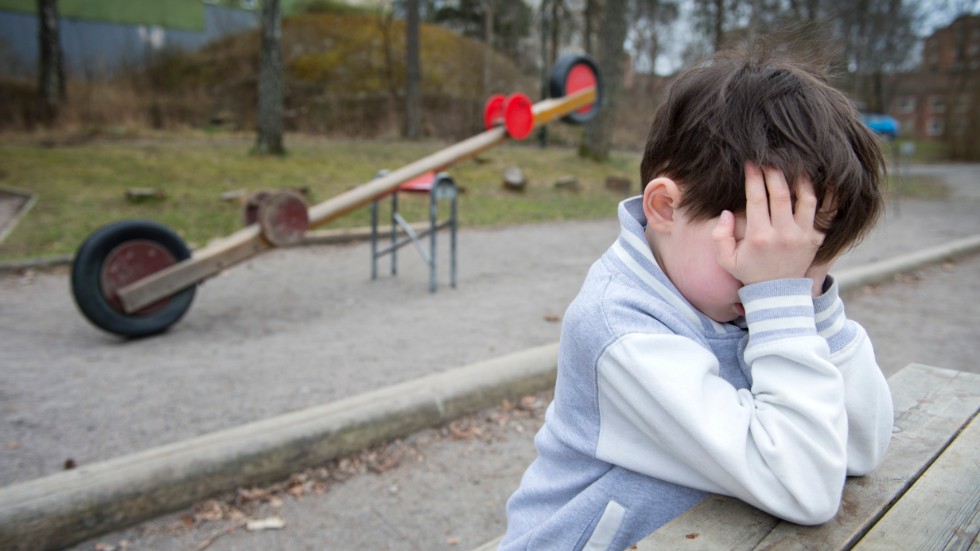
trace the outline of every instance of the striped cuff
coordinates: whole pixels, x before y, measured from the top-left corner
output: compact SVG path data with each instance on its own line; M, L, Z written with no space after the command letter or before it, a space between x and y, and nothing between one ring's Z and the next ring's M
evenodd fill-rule
M843 303L839 297L839 290L837 282L828 276L829 285L825 284L826 291L821 295L813 299L816 327L819 334L827 341L831 355L841 351L853 341L857 334L857 329L853 324L847 323Z
M744 286L739 291L739 296L742 300L752 344L760 344L770 341L783 338L814 335L817 331L814 313L814 302L812 298L812 281L804 278L767 281Z

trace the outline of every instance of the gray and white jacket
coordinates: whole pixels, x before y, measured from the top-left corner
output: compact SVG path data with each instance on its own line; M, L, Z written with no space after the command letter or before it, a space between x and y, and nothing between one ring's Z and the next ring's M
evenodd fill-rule
M644 237L641 198L630 198L619 205L621 233L607 252L592 266L581 290L565 314L561 336L555 395L535 442L538 453L507 505L508 528L500 550L624 550L712 493L733 496L781 518L800 524L818 524L833 518L838 508L846 475L866 475L880 462L890 439L893 415L890 393L864 329L847 318L832 277L823 295L812 299L809 279L777 280L744 286L739 292L746 316L726 325L711 320L688 303L659 268Z

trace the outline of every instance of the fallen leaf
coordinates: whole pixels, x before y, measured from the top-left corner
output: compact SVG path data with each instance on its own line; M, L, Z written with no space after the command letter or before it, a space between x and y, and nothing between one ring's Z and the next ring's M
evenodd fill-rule
M698 538L700 534L696 533L690 533L685 536L686 539L693 540Z
M225 511L221 504L214 500L209 500L199 505L195 510L194 515L195 520L214 521L222 520L225 516Z
M250 531L257 531L277 529L283 529L285 526L285 522L280 516L273 516L268 518L249 521L246 525L246 529Z

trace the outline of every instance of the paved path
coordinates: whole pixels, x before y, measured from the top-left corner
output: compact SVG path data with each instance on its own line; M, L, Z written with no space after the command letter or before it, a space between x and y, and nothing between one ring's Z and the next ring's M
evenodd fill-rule
M71 303L65 271L0 276L0 470L0 485L56 472L68 458L81 465L301 408L556 340L559 326L554 321L577 290L586 268L617 235L613 219L462 232L459 288L429 295L422 266L407 249L400 276L369 282L366 244L273 251L204 284L187 317L164 336L127 343L97 331L79 316ZM215 540L208 549L468 549L502 531L502 504L533 454L530 441L546 397L511 410L496 410L442 431L429 431L295 482L306 497L298 500L286 493L238 507L251 518L277 513L288 522L283 532L238 531ZM975 321L980 300L980 259L973 257L890 284L851 294L847 310L872 333L883 368L889 373L914 360L957 369L972 369L980 347ZM980 232L977 200L957 191L953 201L904 201L868 240L839 263L844 267L889 257ZM191 549L237 517L235 512L215 506L187 526L177 514L98 540L114 543L126 538L138 548ZM954 189L980 187L975 169L957 173Z

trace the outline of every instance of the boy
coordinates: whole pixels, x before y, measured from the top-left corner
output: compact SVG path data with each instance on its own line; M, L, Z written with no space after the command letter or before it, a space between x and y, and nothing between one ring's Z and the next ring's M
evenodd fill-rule
M535 441L539 455L508 502L508 528L501 550L624 550L712 493L731 495L783 519L802 524L824 523L836 515L846 475L866 475L880 462L889 441L893 415L890 394L864 329L845 318L835 282L826 274L834 259L866 234L883 208L879 185L884 162L873 135L864 127L849 101L818 73L793 63L719 56L680 75L653 120L641 167L644 194L620 204L621 235L592 267L582 289L566 313L561 338L555 396Z

